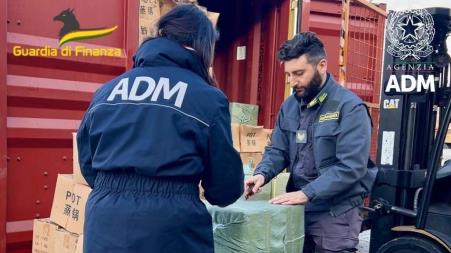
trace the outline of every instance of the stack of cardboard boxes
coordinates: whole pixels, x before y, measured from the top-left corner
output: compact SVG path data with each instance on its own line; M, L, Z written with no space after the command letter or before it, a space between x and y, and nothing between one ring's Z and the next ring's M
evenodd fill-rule
M255 105L231 102L229 106L231 121L232 139L234 148L239 152L243 163L243 170L246 178L251 177L257 165L261 162L265 148L271 141L272 129L266 129L261 126L257 126L258 110L258 106ZM271 183L266 185L262 188L260 193L252 198L256 200L267 200L272 197L279 195L285 192L285 188L289 177L289 173L280 173L277 177L272 180ZM204 200L204 191L200 184L199 186L200 198Z
M213 218L213 231L215 252L221 253L234 252L301 252L304 240L304 207L300 205L275 205L268 203L269 199L284 193L290 173L280 173L277 177L272 179L271 182L262 187L260 191L248 200L240 199L233 204L223 208L207 205L207 209ZM258 106L252 105L231 103L230 108L232 123L232 134L234 146L240 153L246 178L251 177L256 167L261 160L266 146L270 144L272 131L257 125Z
M244 172L247 177L251 176L262 158L266 146L270 144L271 141L272 129L266 129L261 126L257 126L258 110L258 106L254 105L238 103L230 103L230 111L232 122L232 135L234 147L240 154L243 164L243 168ZM273 197L285 192L285 187L289 177L289 173L282 173L273 179L271 183L263 188L261 194L256 198L263 199L267 198L267 194Z
M239 125L238 126L234 126L235 130L233 131L238 131L239 141L239 149L240 155L243 162L243 168L246 174L252 174L258 164L262 159L265 147L270 143L272 129L265 129L261 126Z
M139 13L139 44L141 44L145 39L149 37L153 37L157 34L156 27L157 22L160 17L168 12L178 4L198 4L197 0L140 0ZM205 12L215 26L219 17L219 13L209 12L205 7L198 6Z
M33 253L81 253L83 246L83 231L85 215L85 208L87 200L91 190L82 176L78 162L77 149L74 132L73 149L74 155L73 174L59 174L57 180L51 213L50 217L45 219L37 219L34 221L33 236Z
M258 105L253 105L238 103L230 103L230 111L232 123L231 127L234 147L240 154L243 163L243 167L245 174L252 174L257 164L261 161L263 152L271 137L272 129L265 129L261 126L257 126L258 110Z

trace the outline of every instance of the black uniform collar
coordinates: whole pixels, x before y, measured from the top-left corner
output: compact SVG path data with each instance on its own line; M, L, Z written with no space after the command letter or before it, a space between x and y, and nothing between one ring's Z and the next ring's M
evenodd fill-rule
M199 75L203 78L208 81L208 74L202 67L201 59L194 50L187 49L178 43L168 39L159 37L145 41L140 47L134 57L134 63L133 67L169 66L187 69Z

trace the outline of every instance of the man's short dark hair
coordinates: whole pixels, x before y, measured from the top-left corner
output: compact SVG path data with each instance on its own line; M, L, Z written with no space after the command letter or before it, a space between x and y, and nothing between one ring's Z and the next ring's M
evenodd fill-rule
M324 45L314 32L304 32L295 35L292 39L285 42L280 46L278 53L278 59L282 61L287 61L298 58L305 54L309 63L312 64L316 64L322 59L326 58L326 54L324 49Z

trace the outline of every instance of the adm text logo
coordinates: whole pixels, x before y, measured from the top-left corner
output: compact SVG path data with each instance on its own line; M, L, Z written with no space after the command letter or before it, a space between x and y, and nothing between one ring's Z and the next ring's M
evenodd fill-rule
M387 48L387 52L395 58L399 59L396 64L386 66L386 71L391 71L393 74L389 76L387 84L385 88L385 93L418 93L424 91L428 91L435 92L435 77L427 72L433 72L434 68L433 63L422 63L421 59L429 56L434 52L434 48L430 44L433 40L435 35L434 22L432 15L426 9L418 9L416 10L396 11L389 14L386 27ZM414 74L406 74L409 72Z
M63 25L59 32L58 48L47 45L43 47L37 47L25 48L21 46L13 46L13 56L32 56L45 57L68 56L92 56L96 57L103 56L120 57L122 53L121 49L108 47L98 47L92 48L84 46L62 46L68 43L74 41L88 40L106 36L114 32L119 27L116 25L110 27L94 28L80 28L80 24L74 13L74 9L67 9L62 11L52 19L55 22L62 22Z

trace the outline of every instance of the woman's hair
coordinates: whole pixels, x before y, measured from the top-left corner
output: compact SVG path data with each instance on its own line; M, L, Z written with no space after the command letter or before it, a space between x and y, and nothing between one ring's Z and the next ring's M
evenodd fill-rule
M212 23L201 9L192 4L180 4L164 15L159 20L157 24L157 37L163 37L177 42L184 46L190 47L194 49L197 55L199 55L201 60L204 73L211 85L215 85L215 81L212 75L208 73L213 61L215 42L216 42L218 35Z

